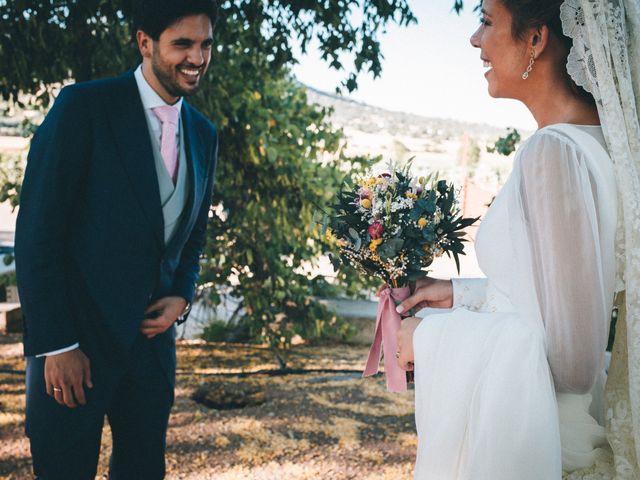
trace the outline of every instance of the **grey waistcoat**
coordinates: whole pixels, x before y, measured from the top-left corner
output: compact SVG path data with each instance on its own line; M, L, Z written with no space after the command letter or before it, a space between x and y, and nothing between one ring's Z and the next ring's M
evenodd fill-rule
M160 145L155 135L152 135L152 146L159 185L160 196L164 221L164 235L165 245L168 245L177 229L181 215L185 208L189 192L189 177L185 147L184 134L184 127L180 117L179 136L179 149L178 174L175 187L164 164L160 151Z

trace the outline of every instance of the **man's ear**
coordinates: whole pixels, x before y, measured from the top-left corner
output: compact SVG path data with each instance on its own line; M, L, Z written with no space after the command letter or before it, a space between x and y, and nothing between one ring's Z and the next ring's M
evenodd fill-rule
M136 38L138 47L141 54L143 58L148 58L152 56L153 50L153 39L147 34L143 30L138 30L136 34Z

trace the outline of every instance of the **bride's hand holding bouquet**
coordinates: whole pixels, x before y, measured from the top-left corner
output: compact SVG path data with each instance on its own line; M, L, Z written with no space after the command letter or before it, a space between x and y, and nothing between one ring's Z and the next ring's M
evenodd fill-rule
M440 308L447 309L452 307L453 301L453 286L451 280L438 279L429 277L424 277L416 281L411 290L411 295L397 306L396 311L401 315L408 311L419 311L425 308ZM407 371L412 371L414 358L413 347L413 334L422 319L411 317L402 321L400 329L397 333L397 347L398 349L397 362L400 368Z

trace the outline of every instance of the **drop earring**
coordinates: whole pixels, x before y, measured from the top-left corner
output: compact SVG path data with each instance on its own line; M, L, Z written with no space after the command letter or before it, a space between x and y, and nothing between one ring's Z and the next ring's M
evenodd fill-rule
M522 75L522 79L524 80L528 79L530 73L531 73L535 60L535 49L532 49L531 56L530 60L525 72Z

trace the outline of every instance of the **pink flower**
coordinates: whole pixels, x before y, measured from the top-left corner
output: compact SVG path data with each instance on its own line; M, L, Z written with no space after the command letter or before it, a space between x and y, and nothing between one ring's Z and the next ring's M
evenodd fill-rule
M359 195L361 200L366 198L367 199L372 200L373 198L373 192L367 189L364 189L364 188L360 190Z
M375 222L368 227L368 232L371 238L373 239L377 239L381 238L384 231L384 228L382 224L378 222Z

